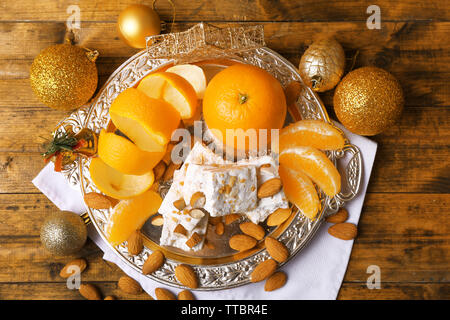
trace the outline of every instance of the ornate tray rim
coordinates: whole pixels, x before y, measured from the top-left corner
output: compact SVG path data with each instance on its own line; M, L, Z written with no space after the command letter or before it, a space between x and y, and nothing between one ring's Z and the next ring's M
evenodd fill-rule
M328 152L328 156L336 163L348 151L353 155L346 168L347 183L350 187L350 192L338 195L333 198L322 197L322 209L318 217L313 222L300 214L295 214L295 216L278 239L285 243L290 252L289 258L284 262L279 264L280 267L295 257L309 242L313 238L327 214L335 212L358 193L362 175L362 159L358 148L348 142L342 151ZM114 71L89 105L76 111L59 123L56 130L65 130L66 126L71 126L75 133L85 127L90 127L95 130L96 125L102 127L98 119L109 106L100 110L100 114L96 114L99 104L103 104L101 99L108 95L108 92L112 86L120 92L127 87L132 86L149 72L172 62L172 59L151 59L146 56L146 50L142 50L130 58ZM192 265L199 277L200 285L197 290L218 290L232 288L250 283L250 273L259 262L271 258L263 247L262 249L241 260L221 264L209 265ZM315 116L326 121L330 122L326 109L315 92L304 85L296 68L286 59L274 51L266 47L247 51L244 58L246 62L251 63L253 58L257 61L263 56L269 57L278 64L277 68L281 66L288 72L292 81L299 81L303 87L304 92L315 106L318 112ZM93 210L86 206L90 219L100 236L122 261L142 275L142 264L152 251L147 246L139 256L130 256L124 243L114 248L107 240L98 220L98 213L104 214L103 210ZM89 160L80 157L75 163L63 169L63 173L70 184L76 188L80 188L83 195L86 191L83 181L88 180L88 166ZM164 266L153 274L145 276L151 279L169 286L184 288L174 277L174 268L180 263L167 258ZM122 79L129 69L133 69L134 73L130 79ZM97 122L90 121L93 115ZM109 99L115 99L112 95ZM145 64L141 59L146 60Z

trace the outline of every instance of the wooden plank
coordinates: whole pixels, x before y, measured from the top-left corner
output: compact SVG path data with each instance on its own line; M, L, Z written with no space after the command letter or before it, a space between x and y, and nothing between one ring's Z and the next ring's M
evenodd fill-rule
M449 66L450 56L443 41L450 30L450 23L445 22L413 23L390 23L386 22L382 30L367 30L362 23L341 22L324 25L319 23L264 23L267 45L288 58L296 66L304 50L311 42L314 35L335 33L337 38L344 46L349 58L359 49L356 66L374 65L387 69L399 79L405 92L407 105L423 106L450 105L449 92L442 84L448 79L450 72ZM33 58L44 48L52 44L61 42L64 34L64 25L60 23L1 23L0 28L0 42L6 44L0 48L0 106L22 106L27 105L42 106L30 89L28 78L28 70ZM87 23L80 35L80 44L90 48L98 49L100 53L99 62L100 86L116 67L138 51L125 45L118 37L113 24L109 23ZM326 104L332 105L332 91L321 96ZM192 24L179 24L180 30L184 30ZM29 43L35 44L30 48Z
M422 300L426 299L433 300L445 300L450 298L450 284L448 283L386 283L382 285L381 289L368 289L365 283L348 283L346 282L342 284L338 297L341 300L355 300L353 299L362 300Z
M42 282L36 283L0 283L0 299L5 300L84 300L77 290L72 290L68 288L65 282L54 282L52 283ZM85 283L91 283L98 287L103 297L111 294L120 300L153 300L151 296L144 292L138 295L127 294L118 289L117 282L103 282L89 281ZM173 292L177 292L180 290L174 291Z
M370 1L349 1L341 0L337 1L315 0L293 1L286 0L270 1L261 1L253 0L247 1L233 0L223 1L193 0L195 1L175 2L176 8L176 16L178 21L330 21L365 21L370 16L366 12L368 6L374 3ZM112 2L97 0L84 0L76 2L60 0L56 1L44 0L36 2L6 0L1 4L2 14L1 20L6 21L37 20L64 21L68 18L67 7L73 4L79 4L82 21L116 21L120 12L130 4L139 3L151 4L147 1L116 0ZM429 20L448 20L449 10L444 1L428 1L410 0L393 2L386 0L381 0L376 3L380 8L382 21ZM162 19L168 21L172 21L172 7L168 1L158 1L156 7L158 12Z
M318 36L329 35L334 35L343 46L350 50L358 50L362 53L359 58L365 63L371 61L361 58L366 51L374 54L371 60L385 67L389 64L393 65L392 60L399 56L405 58L423 55L428 57L429 67L432 66L430 59L438 61L442 58L442 67L449 57L445 55L448 50L444 40L450 29L450 22L428 22L385 22L381 30L369 30L362 22L331 22L326 24L310 22L263 22L265 37L268 46L282 53L294 55L298 54ZM32 59L43 49L50 45L63 42L65 27L64 23L52 22L38 23L34 22L22 23L14 23L6 22L0 24L0 41L4 44L0 49L0 59ZM101 57L128 57L140 50L128 47L119 37L114 23L102 23L86 22L78 35L79 43L86 47L99 50ZM254 25L256 23L216 23L217 27L231 26ZM194 23L177 23L175 27L177 31L187 30ZM29 43L34 43L30 48Z
M368 193L366 197L358 228L358 236L353 247L352 253L344 281L358 282L366 281L370 274L367 274L367 268L371 265L376 265L381 269L381 282L450 282L450 273L447 267L450 263L450 228L447 223L450 212L446 209L450 203L450 195L422 194L380 194Z
M345 300L350 299L370 300L377 299L385 300L402 299L412 299L419 300L428 299L432 300L446 299L450 299L450 284L446 283L406 283L384 284L380 290L369 290L365 284L357 283L343 283L337 299ZM24 299L37 300L76 300L83 299L76 290L69 290L64 283L54 283L0 283L0 298L4 300L20 300ZM103 295L113 295L122 300L131 299L133 300L150 299L148 294L133 295L125 294L117 288L116 282L89 282L99 287ZM177 294L180 289L172 289L173 293Z
M431 194L423 197L417 194L368 194L359 224L359 234L354 246L345 278L346 282L365 282L368 276L366 272L368 265L378 265L381 270L381 282L449 282L450 278L448 267L450 260L450 241L448 221L448 212L441 210L450 206L450 195ZM102 260L102 252L91 242L79 254L69 257L57 257L50 254L41 247L39 236L41 223L49 213L57 209L44 195L39 194L0 195L0 235L2 246L0 246L0 256L5 257L0 264L0 268L5 271L0 274L0 282L22 282L26 281L41 282L61 281L57 274L63 265L75 257L86 257L90 266L82 276L87 281L115 281L121 275L117 268ZM29 264L31 256L33 263Z
M38 107L27 106L21 107L4 107L0 108L0 116L3 120L3 124L0 127L0 135L2 138L0 144L0 151L25 152L36 152L41 153L45 151L45 144L52 138L51 133L60 121L69 115L71 112L54 110L44 106ZM44 164L40 161L40 165Z
M408 108L404 111L398 124L381 134L370 138L378 142L378 149L369 185L368 192L414 192L437 193L447 193L450 189L450 169L448 160L450 156L450 108L441 108L442 113L438 116L439 112L435 113L436 108Z
M30 182L39 172L44 166L43 160L40 153L0 153L0 193L35 193L40 191Z

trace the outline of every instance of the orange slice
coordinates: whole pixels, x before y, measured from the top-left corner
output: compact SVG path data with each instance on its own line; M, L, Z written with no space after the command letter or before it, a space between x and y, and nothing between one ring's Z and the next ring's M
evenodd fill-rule
M125 174L136 175L141 175L153 169L165 154L165 150L161 152L147 152L140 149L133 143L127 139L114 133L107 133L104 129L100 133L98 143L98 155L106 164L119 171Z
M151 187L154 181L154 176L152 170L142 175L130 175L124 174L106 164L99 158L92 158L89 170L91 178L94 183L103 193L116 199L126 199L134 197L143 193Z
M151 215L155 214L161 205L162 200L159 194L151 190L150 190L130 200L122 200L115 206L106 227L106 235L109 242L113 245L117 245L128 239L133 232L140 229Z
M185 79L191 84L195 91L198 99L203 99L206 88L206 77L204 72L202 68L196 65L188 64L180 64L182 65L177 65L170 67L165 71L177 74L181 76Z
M295 147L282 150L279 157L279 163L288 168L297 171L302 171L329 196L334 196L340 191L341 185L341 178L337 169L327 156L321 151L313 147L305 146L300 147Z
M195 90L189 82L181 76L177 74L169 72L158 72L150 74L143 79L141 81L137 87L137 89L145 93L149 97L156 99L161 99L172 105L179 113L182 119L190 119L195 113L197 105L197 95Z
M180 117L177 111L169 104L161 100L150 98L144 93L134 88L128 88L119 94L112 104L109 111L111 119L115 126L135 143L137 147L145 151L152 152L164 152L167 143L170 141L172 133L178 126L180 121Z
M301 120L281 129L279 138L280 150L293 147L302 146L310 146L324 150L338 150L343 148L345 143L345 139L341 131L332 125L322 120Z
M292 170L280 164L279 172L283 185L283 189L288 200L297 206L302 213L304 215L310 219L314 219L319 211L320 207L320 201L316 190L310 178L300 171Z

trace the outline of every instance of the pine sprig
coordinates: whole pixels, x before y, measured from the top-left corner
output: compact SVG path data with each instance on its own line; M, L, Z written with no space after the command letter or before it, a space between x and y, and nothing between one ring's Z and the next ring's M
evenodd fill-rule
M47 158L48 157L55 154L60 151L66 150L67 151L72 151L74 146L76 146L78 142L76 138L72 135L67 134L69 133L63 132L58 132L54 134L52 141L48 144L46 153L43 153L43 157Z

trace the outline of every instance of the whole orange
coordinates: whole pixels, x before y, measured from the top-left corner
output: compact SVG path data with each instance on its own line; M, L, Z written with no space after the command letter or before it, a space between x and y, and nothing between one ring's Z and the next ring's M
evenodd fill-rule
M223 70L214 76L206 88L203 103L203 116L208 127L218 140L230 147L246 150L265 147L260 139L260 129L267 129L267 143L270 143L270 129L279 129L283 126L286 115L286 100L281 84L271 75L267 71L255 66L244 64L235 64ZM227 129L234 129L234 139L227 139ZM251 142L252 132L257 133L252 136L256 136L257 142ZM237 141L245 139L245 147Z

